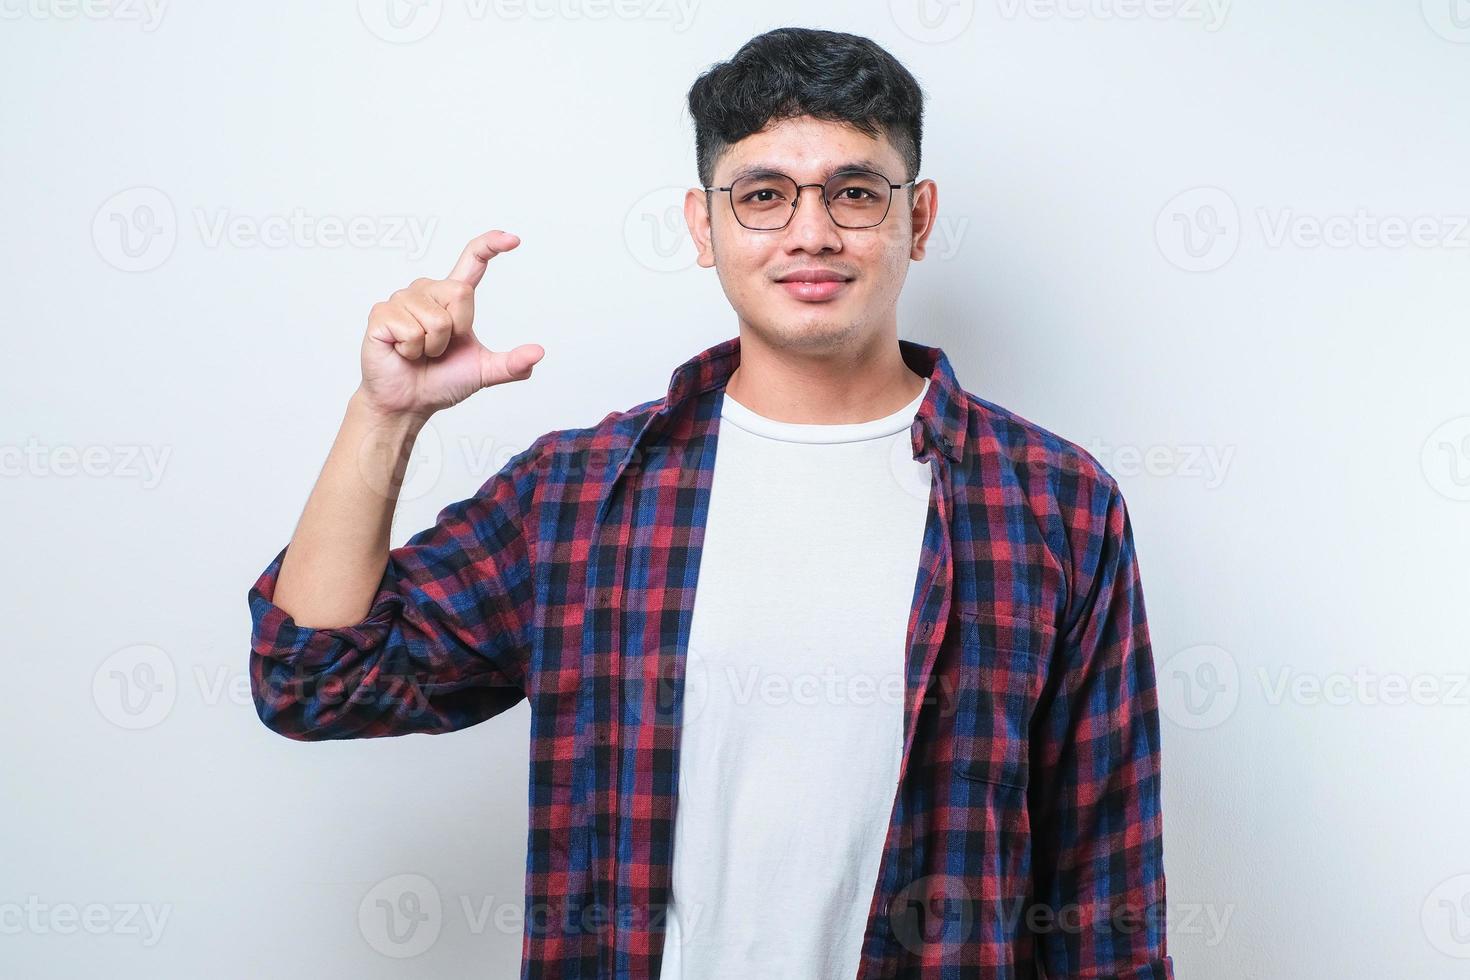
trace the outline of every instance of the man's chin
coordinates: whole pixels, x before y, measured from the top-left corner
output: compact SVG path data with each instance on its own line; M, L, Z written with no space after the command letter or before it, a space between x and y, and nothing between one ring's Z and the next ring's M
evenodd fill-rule
M834 316L831 305L797 304L800 308L794 311L788 307L774 311L752 328L768 346L790 350L820 350L839 345L849 339L852 326L850 318Z

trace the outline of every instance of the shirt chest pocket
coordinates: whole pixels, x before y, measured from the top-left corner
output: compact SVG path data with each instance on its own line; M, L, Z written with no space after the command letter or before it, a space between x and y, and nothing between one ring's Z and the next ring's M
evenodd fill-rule
M997 615L961 613L957 620L960 628L959 670L956 685L953 764L956 774L969 780L1023 789L1029 781L1029 727L1041 693L1056 631L1049 623Z

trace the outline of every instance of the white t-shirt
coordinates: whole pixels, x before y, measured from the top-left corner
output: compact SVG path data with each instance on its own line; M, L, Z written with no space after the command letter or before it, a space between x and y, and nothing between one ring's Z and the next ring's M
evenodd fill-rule
M849 980L855 975L894 799L902 745L907 631L930 496L931 467L912 459L910 428L929 385L910 404L885 418L850 424L792 424L764 418L725 394L688 650L672 872L672 900L660 980Z

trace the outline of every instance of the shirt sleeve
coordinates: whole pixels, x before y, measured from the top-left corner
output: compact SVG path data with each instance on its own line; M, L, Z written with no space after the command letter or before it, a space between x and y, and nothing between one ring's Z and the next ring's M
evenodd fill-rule
M1131 525L1121 491L1105 473L1075 533L1074 596L1057 650L1059 675L1054 697L1043 710L1033 749L1043 761L1031 788L1035 914L1030 921L1043 976L1052 980L1173 980L1172 959L1167 955L1160 790L1161 751L1155 673Z
M303 741L446 733L469 727L509 709L523 699L533 620L534 586L526 521L536 475L535 462L547 436L509 461L472 496L442 508L433 526L416 533L402 546L391 550L370 610L359 624L333 628L302 627L272 600L287 547L281 549L248 592L252 623L250 673L253 697L260 720L276 734Z

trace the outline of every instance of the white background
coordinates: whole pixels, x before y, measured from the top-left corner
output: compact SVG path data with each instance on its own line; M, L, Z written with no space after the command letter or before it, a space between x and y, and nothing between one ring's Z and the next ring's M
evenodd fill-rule
M527 706L457 735L302 745L261 727L248 696L246 590L291 533L356 381L358 345L369 305L419 275L444 276L467 238L493 227L517 232L523 246L494 263L480 289L478 330L491 346L538 342L548 351L531 382L494 389L437 418L423 444L393 534L398 544L546 430L584 424L663 393L674 365L737 331L712 270L698 269L677 207L696 178L685 92L699 72L769 27L814 25L872 36L914 71L929 96L921 176L938 181L941 223L900 304L901 335L945 348L964 386L1089 448L1123 484L1134 526L1161 686L1170 949L1182 978L1461 977L1470 966L1470 838L1465 833L1470 706L1464 624L1470 520L1469 182L1470 5L1461 0L1313 3L1095 0L816 4L628 0L622 7L431 0L392 27L384 0L278 5L0 0L4 354L1 358L5 615L0 818L0 973L19 976L513 977L520 961ZM380 906L418 898L429 919L406 943L387 933ZM357 243L340 244L331 225L356 220Z

